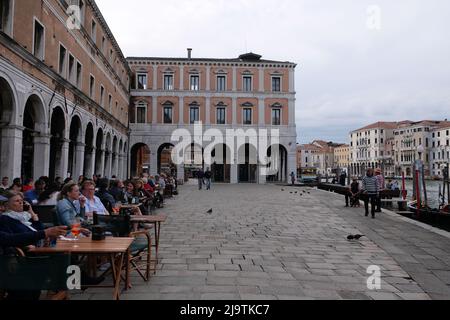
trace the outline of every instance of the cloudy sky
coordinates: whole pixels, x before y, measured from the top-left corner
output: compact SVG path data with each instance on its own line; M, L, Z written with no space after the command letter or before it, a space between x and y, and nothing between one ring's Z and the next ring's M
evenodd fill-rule
M129 0L124 4L123 0L96 0L125 55L130 56L157 56L186 57L186 48L193 47L193 57L232 58L249 51L261 54L264 58L284 61L288 60L298 64L296 71L296 89L297 93L296 114L298 142L303 143L316 139L347 142L349 131L379 120L393 121L407 119L413 120L450 118L450 0L371 0L149 0Z

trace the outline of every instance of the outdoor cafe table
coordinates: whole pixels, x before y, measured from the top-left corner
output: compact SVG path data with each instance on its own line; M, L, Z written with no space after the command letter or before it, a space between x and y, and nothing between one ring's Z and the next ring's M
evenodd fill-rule
M32 248L29 252L35 254L58 254L62 253L78 255L93 255L97 256L108 255L110 256L114 281L114 288L113 299L118 300L120 296L120 288L121 274L125 260L129 253L129 248L134 240L133 238L114 238L108 237L104 240L100 241L94 241L90 238L81 238L75 241L70 241L58 240L58 241L55 247Z
M168 216L164 215L144 215L140 216L136 215L132 215L131 218L131 222L134 223L142 223L153 224L155 229L155 237L156 265L158 262L158 257L159 243L160 235L161 223L167 222L166 221ZM156 272L156 267L155 270Z

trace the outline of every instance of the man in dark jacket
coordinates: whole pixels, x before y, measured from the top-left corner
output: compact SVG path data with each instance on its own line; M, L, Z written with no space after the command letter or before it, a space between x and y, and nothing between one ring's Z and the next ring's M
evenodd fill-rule
M199 190L202 190L204 180L203 182L203 180L205 175L203 169L201 169L197 172L197 176L198 182Z
M204 177L206 181L206 188L207 190L211 190L211 182L212 174L209 168L208 167L205 173L204 172Z

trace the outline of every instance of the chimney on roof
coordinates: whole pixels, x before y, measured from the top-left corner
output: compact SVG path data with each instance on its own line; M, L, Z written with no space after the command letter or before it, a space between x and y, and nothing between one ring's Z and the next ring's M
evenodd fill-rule
M188 59L191 59L192 55L192 48L188 48L187 50L188 54Z

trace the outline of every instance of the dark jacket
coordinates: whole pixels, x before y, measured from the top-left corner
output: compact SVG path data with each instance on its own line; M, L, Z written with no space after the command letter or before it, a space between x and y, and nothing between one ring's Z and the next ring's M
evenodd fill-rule
M38 231L34 232L29 228L20 222L7 216L0 216L0 232L1 236L0 241L0 246L5 247L19 247L36 244L37 242L45 237L44 227L41 222L37 221L32 221L32 227ZM33 240L37 240L36 241L29 243ZM12 236L16 235L16 237Z
M108 203L113 207L116 205L116 201L114 198L108 191L100 189L95 195L102 201L103 204Z
M0 247L23 247L36 244L39 241L45 239L45 231L43 230L37 232L29 231L29 232L14 234L9 233L0 231Z

